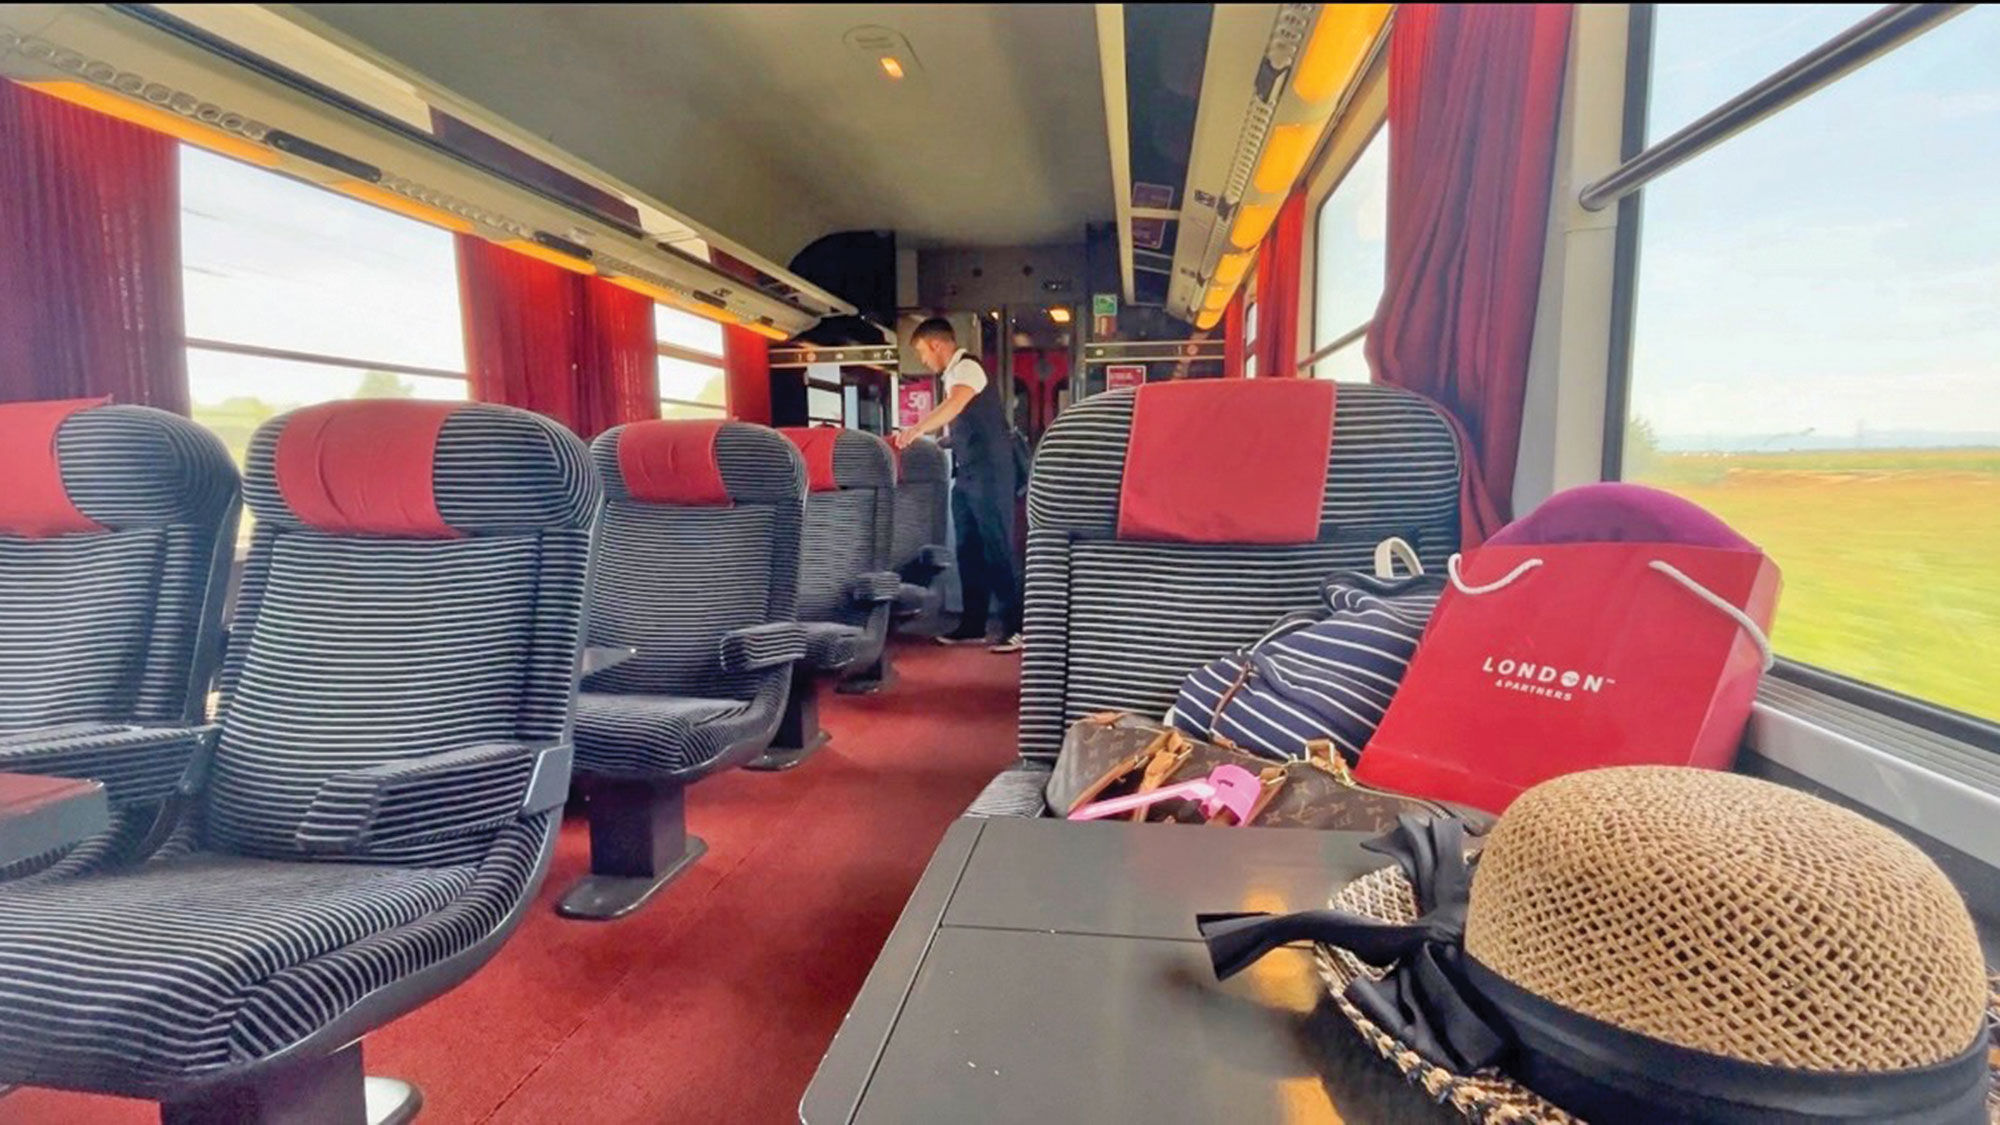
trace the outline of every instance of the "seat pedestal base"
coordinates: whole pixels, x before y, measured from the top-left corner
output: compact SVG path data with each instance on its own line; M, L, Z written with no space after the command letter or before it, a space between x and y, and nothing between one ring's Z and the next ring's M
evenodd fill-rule
M744 769L763 771L782 771L798 766L828 742L830 737L820 726L818 718L818 684L812 670L794 664L786 707L777 732L769 748L762 755L745 764Z
M705 842L686 831L685 786L672 782L587 780L585 789L591 841L591 874L580 880L559 901L556 912L565 917L590 920L611 920L633 912L694 864L707 851Z
M846 695L873 694L893 684L897 680L886 644L883 652L872 665L837 683L834 690L839 694Z
M217 1087L193 1098L162 1104L160 1114L162 1125L403 1125L414 1120L423 1104L421 1092L407 1081L365 1076L362 1071L361 1045L357 1042L329 1056L306 1060L242 1084Z

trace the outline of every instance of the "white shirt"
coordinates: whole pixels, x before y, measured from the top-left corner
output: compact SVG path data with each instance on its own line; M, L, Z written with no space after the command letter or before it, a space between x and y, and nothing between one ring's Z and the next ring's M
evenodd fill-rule
M979 362L971 357L967 351L961 348L955 354L943 373L943 397L949 397L952 390L960 386L970 387L975 395L982 392L988 385L988 377Z

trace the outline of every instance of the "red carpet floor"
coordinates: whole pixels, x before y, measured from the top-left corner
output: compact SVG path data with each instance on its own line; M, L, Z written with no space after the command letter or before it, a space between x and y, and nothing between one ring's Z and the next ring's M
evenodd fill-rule
M822 720L834 741L795 771L772 775L737 771L701 782L691 791L690 826L711 848L699 864L635 916L612 923L568 922L552 914L553 900L588 867L587 826L571 817L540 901L496 958L463 986L365 1040L368 1070L415 1081L427 1095L421 1124L591 1122L596 1125L678 1122L795 1122L798 1099L947 824L1013 756L1018 659L921 643L898 648L899 683L874 698L823 695ZM29 1089L0 1098L0 1124L135 1125L157 1122L157 1109L145 1103Z

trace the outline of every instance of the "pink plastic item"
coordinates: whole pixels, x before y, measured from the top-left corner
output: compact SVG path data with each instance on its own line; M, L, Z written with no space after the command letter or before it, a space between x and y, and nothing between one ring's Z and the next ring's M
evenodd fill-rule
M1148 807L1159 802L1175 799L1193 799L1201 802L1204 815L1212 820L1224 808L1234 813L1238 826L1248 822L1261 795L1262 783L1257 775L1240 766L1224 763L1218 766L1206 777L1172 785L1148 792L1090 803L1073 810L1067 818L1073 820L1093 820Z

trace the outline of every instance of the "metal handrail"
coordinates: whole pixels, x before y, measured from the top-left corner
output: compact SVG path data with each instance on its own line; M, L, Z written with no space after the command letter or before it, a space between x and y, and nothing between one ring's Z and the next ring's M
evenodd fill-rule
M1668 171L1909 40L1972 8L1971 4L1903 4L1886 6L1659 142L1645 148L1608 175L1585 186L1578 196L1581 207L1597 212Z

